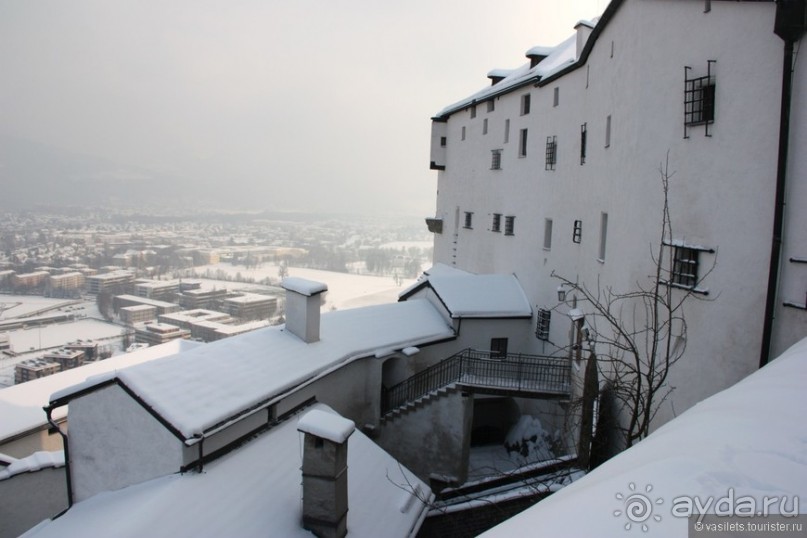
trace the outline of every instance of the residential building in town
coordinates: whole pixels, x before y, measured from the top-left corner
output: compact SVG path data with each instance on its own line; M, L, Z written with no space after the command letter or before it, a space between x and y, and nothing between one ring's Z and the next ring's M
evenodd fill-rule
M600 18L578 23L573 36L556 46L531 48L521 68L489 71L489 85L438 112L432 119L431 166L437 173L436 213L426 223L434 235L434 261L476 273L516 274L533 308L531 337L520 350L530 353L562 354L581 344L580 335L593 335L600 357L610 351L604 340L612 334L594 301L586 301L580 290L586 288L605 305L610 297L652 287L658 260L662 267L660 295L674 301L691 294L668 343L686 353L670 371L662 391L672 390L658 410L654 424L663 423L708 396L747 376L807 333L807 216L798 210L807 200L807 135L807 109L801 101L807 93L807 59L792 52L803 41L804 2L708 2L693 0L612 0ZM631 330L646 324L645 311L626 305L615 315ZM666 177L669 214L664 214Z
M122 291L130 291L131 285L135 277L134 273L116 268L110 272L87 276L86 279L88 293L96 295L103 292L110 291L119 293Z
M165 323L154 322L144 324L135 328L135 342L156 345L162 344L177 339L187 339L191 336L190 331Z
M52 290L76 290L80 289L84 286L85 280L84 274L78 271L71 271L60 274L51 274L48 278L48 287Z
M222 311L226 312L233 317L243 321L260 320L265 320L272 316L277 310L277 298L268 296L250 293L245 293L235 297L229 297L224 300L221 305Z
M48 376L61 371L61 367L59 363L41 358L36 359L29 359L21 362L15 365L15 384L24 383L31 380Z
M174 303L141 297L129 294L115 295L112 302L114 312L119 312L122 308L136 306L149 306L155 308L157 316L169 313L180 311L180 305Z
M173 301L180 288L180 282L177 280L170 281L150 280L139 280L134 282L133 291L133 295L141 297L164 301Z
M141 304L132 306L122 307L119 309L118 313L122 322L128 325L132 325L152 321L157 319L157 307L152 305Z

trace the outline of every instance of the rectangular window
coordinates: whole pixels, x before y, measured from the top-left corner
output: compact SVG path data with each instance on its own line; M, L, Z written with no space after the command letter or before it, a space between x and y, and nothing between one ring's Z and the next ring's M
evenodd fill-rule
M673 252L673 266L671 278L671 283L688 288L693 288L697 285L698 279L699 255L700 251L696 249L680 246L675 246Z
M573 227L573 243L581 243L582 237L582 220L575 220Z
M501 230L501 214L498 214L494 213L492 217L491 231L494 232L500 232Z
M545 170L554 170L557 158L557 145L556 136L548 136L546 143L546 155Z
M583 123L581 126L580 144L581 142L580 151L580 163L581 165L585 164L586 159L587 129L587 124Z
M505 219L505 235L514 235L514 224L515 216L506 216Z
M602 211L601 216L600 241L599 250L599 255L598 259L601 261L605 261L606 251L607 232L608 218L608 214Z
M464 228L468 229L472 229L472 226L473 212L465 212L464 215Z
M553 106L556 107L559 105L559 87L555 87L554 89L553 96Z
M685 118L684 122L685 130L684 138L688 138L687 127L705 125L705 135L709 137L709 125L715 121L715 107L716 81L712 71L714 60L709 60L707 64L707 75L699 77L689 78L690 67L685 67L685 82L684 105Z
M605 147L608 148L610 147L611 139L611 115L608 115L606 121L605 143Z
M447 137L441 137L440 140L440 145L441 147L445 147L447 144Z
M521 96L521 115L526 115L530 113L531 102L531 98L530 94L526 94Z
M470 116L472 119L476 117L476 107L475 105L470 107Z
M502 149L496 149L491 151L491 170L501 170L501 159Z
M482 134L485 135L487 134L488 130L488 120L486 117L483 121L483 125Z
M461 131L461 140L465 141L464 140L466 139L466 127L464 126L462 126Z
M546 250L551 250L552 240L552 231L553 223L552 219L545 219L544 238L544 242L543 247Z
M549 336L551 317L551 310L541 308L537 310L536 317L537 317L536 330L536 337L541 340L547 341L549 340Z
M491 354L491 359L504 359L507 357L508 343L508 338L491 338L490 348Z
M488 101L487 102L487 112L493 112L495 109L495 102L492 100Z
M504 142L505 144L509 142L510 130L510 119L506 119L505 122L504 138Z
M527 153L527 149L528 131L527 129L520 129L519 146L519 157L526 157Z

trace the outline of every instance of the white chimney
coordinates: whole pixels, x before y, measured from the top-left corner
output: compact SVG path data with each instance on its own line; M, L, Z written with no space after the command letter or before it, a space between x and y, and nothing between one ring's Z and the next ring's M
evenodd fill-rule
M356 428L354 422L337 414L315 409L305 414L298 422L298 431L305 433L304 441L302 469L303 507L303 527L321 538L343 538L347 534L348 488L347 462L348 438Z
M576 24L574 28L576 31L576 59L579 59L593 29L593 23L581 20Z
M281 285L286 291L286 304L285 309L286 329L307 343L319 341L320 321L320 294L328 289L327 284L296 277L288 277L283 280Z

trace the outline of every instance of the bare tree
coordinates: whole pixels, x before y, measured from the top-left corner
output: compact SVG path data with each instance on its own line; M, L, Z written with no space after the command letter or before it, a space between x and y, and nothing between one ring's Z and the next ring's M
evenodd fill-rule
M609 382L623 420L618 423L627 448L650 434L651 424L661 405L675 388L667 384L670 371L685 353L687 330L684 307L690 299L704 299L698 293L700 284L714 268L714 264L690 285L682 286L675 283L675 259L669 252L674 246L669 206L669 183L671 176L668 159L659 167L663 196L660 238L652 248L653 272L645 282L637 282L633 290L618 291L598 281L595 288L552 272L552 276L560 280L563 286L581 296L582 307L587 310L586 321L590 328L589 340L595 345L602 374Z

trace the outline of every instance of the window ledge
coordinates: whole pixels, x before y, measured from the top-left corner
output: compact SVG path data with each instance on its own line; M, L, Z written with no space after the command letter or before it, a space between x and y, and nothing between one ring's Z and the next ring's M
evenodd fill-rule
M661 283L670 287L685 290L694 293L706 296L710 293L708 289L701 288L695 287L687 286L680 284L673 283L662 279Z
M598 258L595 260L601 264L604 264L605 263L605 259L603 258Z
M807 305L803 304L799 304L791 301L785 301L782 306L803 310L807 310Z

